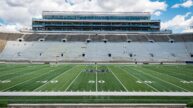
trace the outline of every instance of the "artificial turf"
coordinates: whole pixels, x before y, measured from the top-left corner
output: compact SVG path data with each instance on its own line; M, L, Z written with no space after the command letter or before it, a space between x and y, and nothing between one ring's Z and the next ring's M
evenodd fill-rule
M188 92L193 92L193 65L113 65L107 65L103 64L95 65L88 64L86 65L64 64L60 65L32 64L31 65L27 64L0 64L0 91L4 92L5 91L86 91L96 91L100 92L105 91L126 91L133 92L131 91L149 92L153 91L160 92L168 91L169 92L183 91Z
M74 92L78 91L91 92L89 91L100 92L116 91L125 92L152 92L150 91L159 92L174 92L179 91L188 92L193 92L193 65L182 65L178 64L162 65L155 64L143 65L116 64L57 64L52 65L48 64L0 64L0 92L13 91L36 91L42 92L57 91L74 91ZM121 96L68 96L48 97L44 96L26 97L11 97L1 97L0 102L17 103L187 103L193 101L193 97L172 97L167 96L165 97L161 96L159 97L145 96L139 97L141 96Z

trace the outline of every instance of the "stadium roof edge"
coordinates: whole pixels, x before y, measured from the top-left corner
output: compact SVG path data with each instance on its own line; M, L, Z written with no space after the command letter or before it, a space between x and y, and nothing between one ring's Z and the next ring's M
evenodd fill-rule
M59 22L57 21L66 22L73 22L71 21L76 22L84 22L82 21L87 22L159 22L162 20L128 20L130 21L126 20L66 20L56 19L58 20L52 19L54 20L46 19L42 19L34 18L31 20L36 21L41 21L54 22Z
M45 15L105 15L103 16L110 15L115 15L116 17L116 15L131 16L135 15L138 16L149 16L152 14L149 12L96 12L82 11L43 11L42 13L43 17Z
M177 33L169 34L155 33L72 33L68 32L70 33L60 32L38 32L28 31L22 32L23 31L20 32L16 32L18 33L12 32L0 32L1 33L6 33L21 34L43 34L47 35L51 34L60 35L177 35L175 36L180 35L184 35L182 34L187 35L193 35L193 33Z
M28 31L29 32L25 31L23 32L19 32L22 34L41 34L50 35L48 34L55 35L170 35L172 34L164 33L154 33L140 32L136 33L138 32L132 32L128 33L122 32L124 33L116 32L112 33L104 32L43 32L45 31L40 32Z

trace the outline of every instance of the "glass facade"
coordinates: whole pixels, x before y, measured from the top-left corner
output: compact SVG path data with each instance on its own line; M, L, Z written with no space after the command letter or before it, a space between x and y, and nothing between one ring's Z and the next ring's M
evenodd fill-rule
M130 32L159 32L160 30L160 21L158 20L151 20L150 15L151 14L145 13L125 13L127 14L119 13L115 13L117 14L111 13L70 13L72 14L63 12L59 14L56 12L48 12L45 14L43 14L43 19L33 19L32 23L32 27L34 31L62 31L67 32L65 31L71 32L76 31L74 32L81 31L90 31L88 32L97 31L107 31Z
M47 15L42 17L44 18L42 19L56 19L71 20L150 20L150 17L148 16L140 16L142 17L136 16L78 16L74 15L70 16L56 15Z

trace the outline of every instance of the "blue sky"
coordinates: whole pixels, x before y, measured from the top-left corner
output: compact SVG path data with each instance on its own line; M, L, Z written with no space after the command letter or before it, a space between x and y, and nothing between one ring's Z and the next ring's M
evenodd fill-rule
M184 0L159 0L161 1L165 1L166 2L168 6L167 11L163 11L162 14L163 15L157 16L154 15L153 18L160 19L163 21L167 21L167 20L171 19L177 15L181 14L182 15L186 14L188 12L193 12L193 6L192 6L189 8L180 7L178 8L172 8L172 6L178 3L183 3Z
M22 28L25 27L30 28L31 26L31 21L33 17L38 18L42 17L41 16L42 11L46 10L53 11L89 11L96 12L94 11L111 12L141 12L139 11L146 12L150 12L152 15L152 19L159 19L162 21L161 25L163 30L164 29L172 29L175 33L184 32L188 32L193 31L193 30L188 30L189 26L193 26L193 0L0 0L0 30L9 29L13 30L17 30Z
M159 16L153 15L152 18L155 19L161 19L162 22L166 22L172 19L176 16L178 15L182 15L182 16L188 13L190 13L190 15L189 15L184 19L186 20L190 19L193 15L193 5L192 7L193 3L190 7L188 6L189 7L180 6L176 8L172 7L177 4L181 4L187 2L187 0L159 0L162 1L166 2L168 6L166 11L163 11L161 15ZM175 32L183 32L183 29L182 28L178 29L176 29L172 27L168 29L171 29ZM189 25L192 26L193 26L193 22L192 24ZM152 0L154 1L156 0Z

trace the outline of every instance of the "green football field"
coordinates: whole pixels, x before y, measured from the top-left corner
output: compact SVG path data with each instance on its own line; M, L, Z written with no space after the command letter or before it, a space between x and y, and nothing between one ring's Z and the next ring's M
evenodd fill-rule
M80 91L85 91L101 92L106 91L106 92L110 91L131 92L152 92L150 91L159 92L193 92L193 65L160 65L156 64L142 65L116 64L118 65L112 64L107 65L103 64L86 64L82 65L78 64L62 64L58 65L54 64L55 65L43 64L0 64L0 92L13 91L39 91L43 92L50 91L74 91L72 92Z

